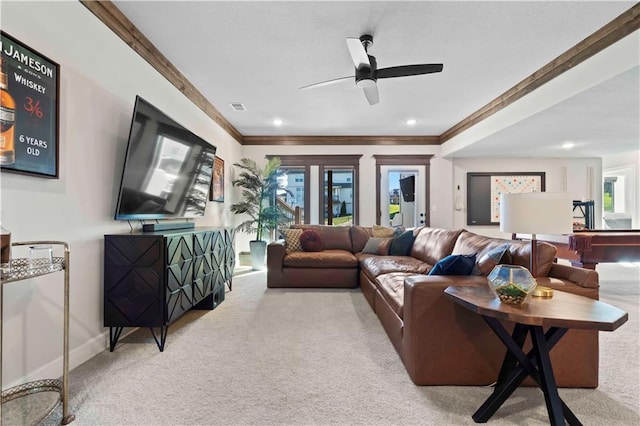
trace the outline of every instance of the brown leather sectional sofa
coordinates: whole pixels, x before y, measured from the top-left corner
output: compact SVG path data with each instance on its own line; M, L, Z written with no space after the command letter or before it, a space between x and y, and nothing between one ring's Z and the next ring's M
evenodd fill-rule
M508 243L511 263L525 266L529 264L530 245L528 241L515 241L485 237L460 229L454 230L423 227L414 230L415 239L409 256L384 256L361 253L372 233L372 229L358 226L334 227L318 225L298 225L316 230L322 237L325 248L322 252L286 252L284 241L270 243L267 250L267 285L271 288L291 287L360 288L369 304L377 315L415 385L489 385L495 381L505 352L503 345L479 316L455 304L444 296L446 286L487 286L486 276L432 276L426 275L437 261L451 254L477 254L478 258L496 246ZM598 335L596 331L570 330L551 352L552 363L558 385L564 387L598 387ZM538 241L537 280L539 285L598 299L598 274L594 271L554 263L556 247Z

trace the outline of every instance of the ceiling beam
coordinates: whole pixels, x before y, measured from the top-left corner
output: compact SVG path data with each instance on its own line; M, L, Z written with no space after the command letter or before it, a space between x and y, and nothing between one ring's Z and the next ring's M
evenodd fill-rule
M135 26L111 1L79 0L83 5L162 75L192 102L241 144L243 136L197 89Z
M520 82L440 135L440 142L444 143L455 136L465 131L492 115L520 99L541 86L620 40L640 28L640 3L637 4L571 48L566 51Z

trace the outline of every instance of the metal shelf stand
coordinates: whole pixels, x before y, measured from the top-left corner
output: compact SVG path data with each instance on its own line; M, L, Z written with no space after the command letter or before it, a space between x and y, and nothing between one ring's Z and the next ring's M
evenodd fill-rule
M58 392L58 397L35 423L40 423L55 410L58 405L62 402L62 417L61 424L66 425L75 420L75 415L68 413L69 339L69 259L70 251L67 243L59 241L28 241L12 243L12 247L34 245L60 245L64 247L64 257L53 257L52 263L44 263L40 261L34 265L30 264L29 259L25 258L11 259L11 273L7 276L3 276L0 281L0 387L2 383L2 319L3 289L5 284L49 274L60 271L64 271L64 316L63 367L62 381L55 379L38 380L21 384L1 392L0 417L0 426L2 425L2 406L23 397L27 397L42 392ZM27 404L27 410L34 409Z

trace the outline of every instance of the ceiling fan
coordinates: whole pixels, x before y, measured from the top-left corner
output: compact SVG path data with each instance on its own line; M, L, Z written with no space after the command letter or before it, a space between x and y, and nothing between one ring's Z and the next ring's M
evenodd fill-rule
M443 69L443 64L419 64L390 67L377 69L377 63L375 57L368 54L368 50L373 44L373 37L370 35L363 35L359 38L347 38L346 41L349 52L355 66L355 80L357 86L363 89L366 98L370 105L378 104L379 100L379 96L377 86L377 80L384 78L392 78L427 74L441 72ZM348 76L317 83L301 87L300 90L320 87L349 80L354 78L353 76Z

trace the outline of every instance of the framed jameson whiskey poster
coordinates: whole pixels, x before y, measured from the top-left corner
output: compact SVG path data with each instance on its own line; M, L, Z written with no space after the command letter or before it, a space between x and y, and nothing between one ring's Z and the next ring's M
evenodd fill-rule
M19 173L49 178L59 178L59 154L58 150L59 126L59 65L5 33L0 31L0 92L1 97L0 114L0 166L3 171Z

